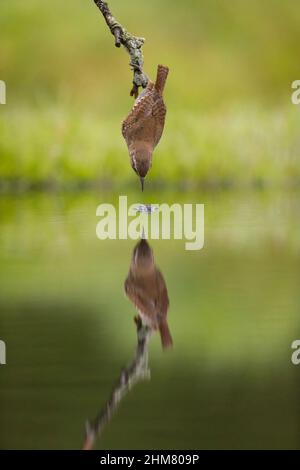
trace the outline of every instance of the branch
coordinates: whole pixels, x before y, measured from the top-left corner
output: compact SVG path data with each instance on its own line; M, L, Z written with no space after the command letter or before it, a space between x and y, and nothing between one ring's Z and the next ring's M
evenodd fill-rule
M146 39L134 36L127 32L123 26L115 19L110 11L108 4L102 0L93 0L102 13L109 28L115 39L115 46L119 48L122 44L129 54L131 59L130 65L133 71L133 87L130 93L130 95L137 98L139 91L139 87L145 88L148 83L148 78L143 71L144 59L143 60L142 47Z
M83 450L90 450L93 448L96 438L101 435L105 427L110 421L113 415L116 411L122 400L131 389L135 385L141 380L148 379L150 378L150 371L148 365L148 345L152 329L142 324L140 317L135 317L135 319L137 330L137 346L135 356L130 365L122 370L118 381L112 392L110 397L103 409L92 422L88 421L86 424L86 436L83 447Z

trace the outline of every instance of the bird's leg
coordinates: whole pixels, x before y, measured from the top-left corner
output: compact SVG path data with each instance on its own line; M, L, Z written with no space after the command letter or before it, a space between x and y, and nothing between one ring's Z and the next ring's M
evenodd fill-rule
M130 92L130 96L133 96L136 100L139 94L139 87L134 83L133 82L133 86Z

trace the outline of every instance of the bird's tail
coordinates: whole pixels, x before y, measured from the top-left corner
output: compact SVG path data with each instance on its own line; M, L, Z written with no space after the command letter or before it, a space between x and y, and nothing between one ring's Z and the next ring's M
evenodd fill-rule
M161 337L161 341L163 349L165 349L171 347L173 344L172 338L170 333L168 325L166 320L162 320L159 326L160 335Z
M158 65L156 82L155 85L155 89L156 89L158 93L162 94L164 90L165 84L168 76L169 70L169 68L165 66L161 65Z

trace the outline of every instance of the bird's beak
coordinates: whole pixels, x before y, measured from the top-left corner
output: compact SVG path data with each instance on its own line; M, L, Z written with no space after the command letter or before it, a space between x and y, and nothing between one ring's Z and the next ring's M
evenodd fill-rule
M144 178L142 177L140 177L142 191L144 191Z

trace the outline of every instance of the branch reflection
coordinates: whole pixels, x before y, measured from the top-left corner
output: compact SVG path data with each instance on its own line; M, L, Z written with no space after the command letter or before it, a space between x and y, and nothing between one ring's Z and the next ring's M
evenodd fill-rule
M153 333L159 331L163 349L170 347L172 344L172 339L167 322L167 314L169 306L169 301L167 287L163 276L155 264L153 252L150 246L146 240L142 239L135 247L132 256L129 272L124 285L126 294L137 310L138 314L134 317L137 333L137 342L136 351L133 359L129 365L123 368L108 400L101 411L98 414L93 421L88 421L86 425L86 435L83 447L84 450L91 450L95 444L95 440L101 435L106 425L108 425L113 415L116 411L122 400L135 384L142 380L150 379L150 370L148 364L148 347L150 338Z

